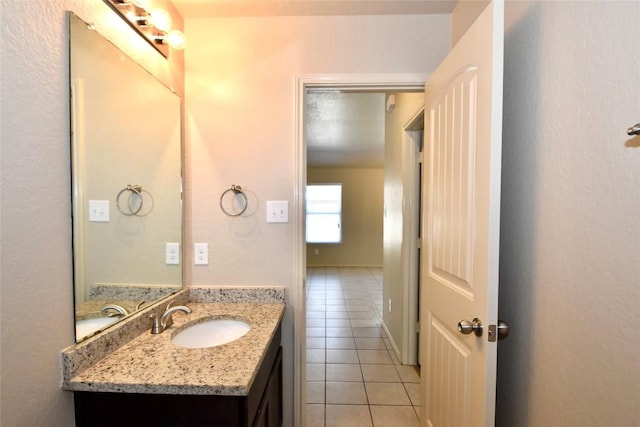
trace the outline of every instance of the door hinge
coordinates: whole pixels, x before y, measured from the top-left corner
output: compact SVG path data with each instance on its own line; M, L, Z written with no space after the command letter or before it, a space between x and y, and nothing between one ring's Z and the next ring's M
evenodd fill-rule
M417 249L421 249L422 247L421 242L422 244L422 240L421 238L417 238L416 241L416 247Z
M415 325L417 333L419 333L420 329L420 322L418 322L420 321L416 322L416 327Z

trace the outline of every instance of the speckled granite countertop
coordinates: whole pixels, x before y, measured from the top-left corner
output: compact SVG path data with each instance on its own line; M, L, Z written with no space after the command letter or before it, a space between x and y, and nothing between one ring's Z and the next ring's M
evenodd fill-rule
M285 305L277 302L255 303L228 302L224 303L206 302L188 302L188 306L192 309L192 314L174 313L174 324L162 333L155 335L145 332L119 348L100 361L66 380L63 385L66 390L80 391L167 394L217 395L244 395L248 394L265 352L276 332L284 313ZM251 325L251 330L238 340L217 347L198 349L181 348L171 343L171 337L184 326L212 318L231 318L243 320Z

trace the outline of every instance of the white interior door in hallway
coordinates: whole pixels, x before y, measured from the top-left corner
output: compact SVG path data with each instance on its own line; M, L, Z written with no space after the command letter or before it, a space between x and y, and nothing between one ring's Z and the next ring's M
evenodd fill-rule
M425 92L425 209L426 213L424 250L422 320L422 370L423 422L429 426L493 426L495 413L495 387L497 363L497 338L495 328L497 324L502 118L503 25L504 3L498 1L490 3L427 82Z

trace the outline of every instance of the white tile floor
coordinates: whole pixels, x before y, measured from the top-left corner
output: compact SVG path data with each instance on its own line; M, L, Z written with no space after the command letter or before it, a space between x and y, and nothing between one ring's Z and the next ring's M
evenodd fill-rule
M306 427L417 427L419 412L419 375L416 367L400 365L381 327L382 307L382 268L309 268L307 272L307 396Z

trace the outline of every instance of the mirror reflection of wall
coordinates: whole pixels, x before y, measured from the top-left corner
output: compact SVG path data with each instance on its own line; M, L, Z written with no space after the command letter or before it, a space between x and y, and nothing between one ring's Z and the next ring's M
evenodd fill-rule
M74 231L74 278L76 306L76 341L123 317L123 311L130 313L176 291L182 284L182 268L179 255L176 264L167 261L167 243L181 244L182 210L181 195L181 130L179 97L76 16L70 15L70 42L73 175ZM140 190L125 190L132 185L141 186ZM103 219L104 211L108 212L108 222Z

